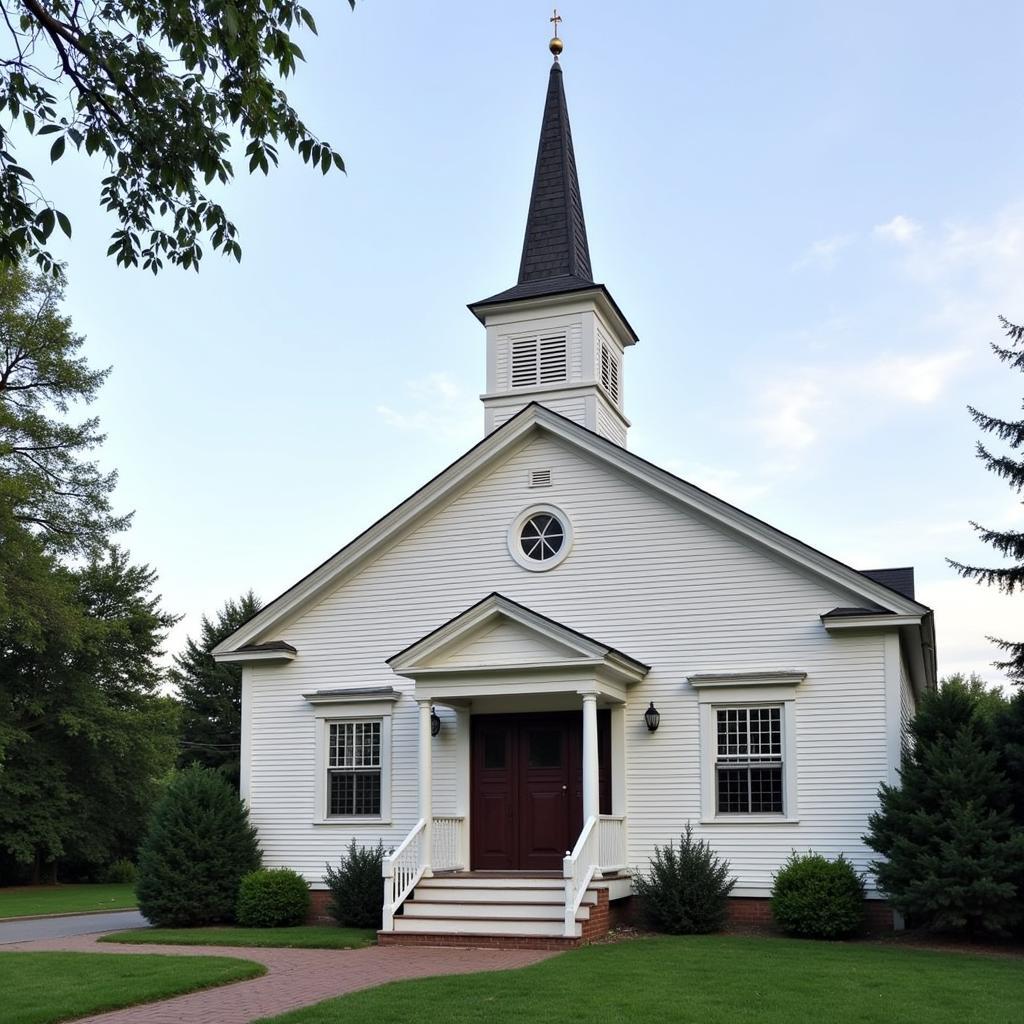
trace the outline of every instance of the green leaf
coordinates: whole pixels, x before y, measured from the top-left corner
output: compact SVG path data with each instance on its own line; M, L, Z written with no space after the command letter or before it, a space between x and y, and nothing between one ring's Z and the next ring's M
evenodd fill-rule
M65 148L65 138L62 136L56 140L51 148L50 155L51 163L55 162L60 159L64 152Z
M52 208L46 207L37 216L37 220L43 236L41 241L46 241L52 232L55 225L55 213Z
M56 211L56 218L58 223L66 237L71 238L72 232L71 223L67 215L60 211Z

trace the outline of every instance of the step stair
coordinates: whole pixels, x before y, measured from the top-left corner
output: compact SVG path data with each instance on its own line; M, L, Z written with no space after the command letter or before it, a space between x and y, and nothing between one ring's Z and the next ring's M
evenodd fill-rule
M553 874L461 872L441 874L421 880L394 919L394 932L381 933L381 941L397 944L404 942L449 944L526 945L532 942L546 947L559 944L578 945L593 928L587 925L601 901L600 884L589 888L575 916L573 936L564 935L565 891L563 878ZM607 892L603 892L602 922L607 929Z

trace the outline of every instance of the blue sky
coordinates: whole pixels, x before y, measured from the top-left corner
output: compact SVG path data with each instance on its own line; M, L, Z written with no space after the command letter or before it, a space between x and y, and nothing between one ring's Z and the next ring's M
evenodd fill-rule
M1008 599L955 578L943 556L992 561L966 523L1022 527L1024 506L971 456L976 437L965 403L1012 418L1020 410L1022 384L989 354L998 313L1024 320L1024 153L1018 69L1024 10L1020 3L588 3L563 6L564 70L595 274L610 287L642 339L626 356L625 390L632 449L854 566L916 565L920 598L936 608L941 672L976 669L997 682L985 633L1024 634L1024 597ZM462 453L481 433L485 335L464 304L514 284L547 75L550 8L533 0L469 6L366 0L352 13L338 0L312 5L321 35L300 39L308 61L288 90L307 122L342 151L350 173L320 177L289 155L271 177L239 178L222 198L241 231L242 265L209 254L199 275L171 269L157 277L118 268L104 254L112 224L97 208L100 168L73 154L40 178L74 222L75 236L59 253L69 262L68 308L95 364L115 367L96 408L109 435L102 461L120 470L118 504L137 511L126 545L159 570L166 606L185 615L171 647L226 598L251 587L269 600Z

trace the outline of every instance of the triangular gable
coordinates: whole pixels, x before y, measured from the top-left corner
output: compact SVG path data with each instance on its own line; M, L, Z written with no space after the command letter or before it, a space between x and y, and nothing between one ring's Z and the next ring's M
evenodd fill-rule
M611 647L536 612L500 594L492 593L389 659L388 664L397 674L413 677L442 673L501 671L532 667L559 668L588 665L603 665L626 683L637 682L647 674L649 667Z
M675 502L791 562L823 580L885 610L904 615L931 617L930 608L897 592L649 462L543 406L531 403L325 562L269 604L215 648L213 654L227 654L259 639L268 639L275 630L395 538L538 431L546 432L641 482Z

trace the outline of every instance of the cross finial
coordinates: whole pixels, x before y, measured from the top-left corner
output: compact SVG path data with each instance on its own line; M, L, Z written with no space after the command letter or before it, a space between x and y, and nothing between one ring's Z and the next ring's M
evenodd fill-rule
M549 49L557 62L559 55L563 49L563 42L559 37L558 28L563 19L554 8L553 15L549 20L554 25L554 34L549 44Z

